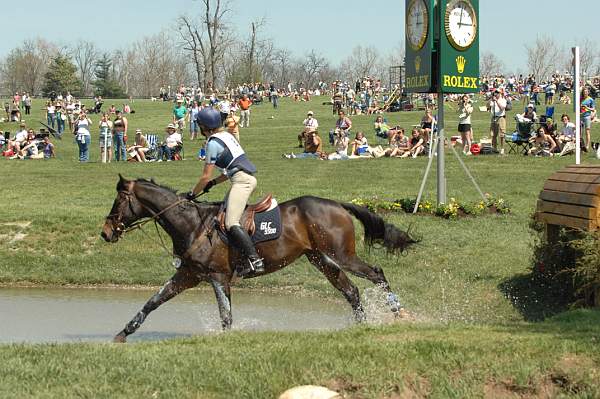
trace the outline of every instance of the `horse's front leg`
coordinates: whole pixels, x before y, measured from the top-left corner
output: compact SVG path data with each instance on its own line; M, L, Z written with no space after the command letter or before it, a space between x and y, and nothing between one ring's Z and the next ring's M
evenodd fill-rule
M148 315L162 304L166 302L185 290L198 285L200 279L194 274L181 267L173 276L157 293L150 298L143 307L125 327L125 328L114 337L114 342L121 343L126 342L126 338L140 328Z
M223 330L228 330L231 328L232 320L231 310L230 281L230 276L221 273L217 274L210 274L210 281L215 293L218 305L222 326Z

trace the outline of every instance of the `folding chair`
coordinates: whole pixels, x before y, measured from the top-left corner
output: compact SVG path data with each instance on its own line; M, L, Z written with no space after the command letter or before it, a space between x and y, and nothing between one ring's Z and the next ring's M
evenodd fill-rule
M155 134L149 134L145 136L149 147L149 149L146 153L146 158L149 160L156 160L156 159L158 155L158 149L159 143L158 136Z
M511 136L507 136L505 141L509 147L508 153L516 153L520 152L524 155L526 155L531 147L531 144L529 140L532 136L534 124L533 122L519 122L517 119L517 129Z

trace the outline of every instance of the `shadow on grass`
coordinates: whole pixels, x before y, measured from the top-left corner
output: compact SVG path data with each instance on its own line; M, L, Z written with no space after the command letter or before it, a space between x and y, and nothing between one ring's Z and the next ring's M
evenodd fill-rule
M514 276L502 282L498 287L503 294L511 301L513 305L523 316L526 321L542 321L551 316L567 311L575 299L572 283L568 278L561 278L557 277L551 280L541 278L533 273Z

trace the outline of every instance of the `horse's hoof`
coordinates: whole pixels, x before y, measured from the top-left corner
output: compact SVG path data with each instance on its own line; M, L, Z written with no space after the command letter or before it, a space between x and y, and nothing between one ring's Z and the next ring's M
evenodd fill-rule
M113 340L114 343L125 343L127 342L126 335L122 333L120 333L116 335Z

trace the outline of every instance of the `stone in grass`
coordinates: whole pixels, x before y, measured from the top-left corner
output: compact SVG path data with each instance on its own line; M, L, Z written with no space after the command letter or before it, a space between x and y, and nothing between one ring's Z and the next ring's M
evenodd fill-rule
M342 399L341 395L327 388L318 386L307 385L305 386L300 386L292 388L284 392L278 399Z

